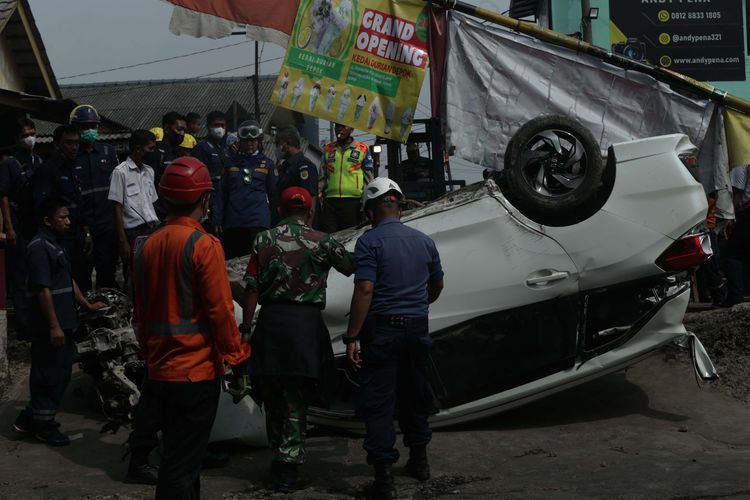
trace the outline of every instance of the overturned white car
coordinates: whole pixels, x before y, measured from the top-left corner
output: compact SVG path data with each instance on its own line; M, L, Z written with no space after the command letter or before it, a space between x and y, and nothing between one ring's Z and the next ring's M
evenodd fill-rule
M558 215L574 218L551 226L537 222L545 214L524 215L492 180L466 188L405 216L404 222L432 236L442 256L446 287L430 311L430 331L433 338L433 387L440 410L431 420L435 427L459 423L491 415L633 364L665 344L687 334L681 322L689 300L690 282L686 271L712 255L708 237L700 231L708 207L703 189L680 158L694 153L694 148L684 135L670 135L614 145L609 149L608 162L594 202L586 210L572 209ZM337 353L343 353L343 344L337 341L345 331L352 286L351 279L331 273L325 317ZM345 375L342 357L342 397L331 409L311 409L314 422L339 427L354 426L356 384ZM551 147L577 159L569 165L585 160L566 143L566 130L552 129L541 131L543 142L527 145L536 152ZM527 180L540 194L552 197L551 179L543 179L553 167L535 163ZM341 234L352 248L358 233ZM569 167L565 181L572 185L576 177Z
M631 365L667 343L689 338L681 322L691 293L688 271L712 255L709 240L701 230L707 208L706 195L687 167L696 149L681 133L612 145L603 162L598 144L576 121L560 117L540 117L521 127L509 145L505 163L507 170L484 182L469 186L404 215L403 222L430 235L436 242L445 272L445 292L430 308L430 332L433 337L432 382L438 412L431 419L435 428L489 416ZM316 423L338 428L360 428L356 412L357 375L347 370L340 338L346 330L353 280L332 271L328 284L327 308L324 312L339 367L338 399L328 408L310 408L310 420ZM224 394L211 440L237 438L257 445L266 440L262 413L248 397L237 406ZM697 370L707 380L716 375L699 342L692 338ZM247 259L239 258L226 263L234 286L241 279ZM337 237L351 250L363 229L338 233Z

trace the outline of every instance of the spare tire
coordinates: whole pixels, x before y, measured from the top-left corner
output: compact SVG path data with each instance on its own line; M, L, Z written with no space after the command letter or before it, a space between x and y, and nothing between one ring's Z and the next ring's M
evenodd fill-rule
M501 186L505 195L519 211L536 222L547 225L558 226L570 225L587 219L601 207L599 193L605 168L599 144L590 132L577 120L562 115L547 115L533 119L523 125L512 137L506 150Z

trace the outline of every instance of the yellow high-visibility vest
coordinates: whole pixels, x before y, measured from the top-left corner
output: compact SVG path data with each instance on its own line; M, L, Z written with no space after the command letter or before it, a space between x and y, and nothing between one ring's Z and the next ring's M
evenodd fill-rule
M364 187L364 175L362 167L370 148L362 142L355 141L345 149L340 148L336 142L328 143L324 149L324 167L327 172L327 186L325 194L325 198L361 198Z

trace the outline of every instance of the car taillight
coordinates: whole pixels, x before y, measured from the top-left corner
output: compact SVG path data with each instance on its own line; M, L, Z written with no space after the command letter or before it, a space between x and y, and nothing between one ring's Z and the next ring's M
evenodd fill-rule
M698 160L696 152L687 152L678 155L683 164L690 169L696 168L698 165Z
M660 256L656 261L656 265L666 271L680 271L689 269L698 266L713 255L709 235L702 232L702 234L690 234L676 241L664 252Z

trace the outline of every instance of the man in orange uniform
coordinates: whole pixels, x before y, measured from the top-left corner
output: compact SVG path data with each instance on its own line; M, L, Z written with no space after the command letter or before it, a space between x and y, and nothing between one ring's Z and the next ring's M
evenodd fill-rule
M159 470L156 499L187 499L200 498L200 468L217 408L224 365L243 365L249 355L249 346L241 343L221 245L218 239L206 233L200 223L208 214L213 186L207 167L194 157L182 157L172 162L164 172L160 182L160 194L167 208L167 224L136 246L133 279L138 338L148 369L148 389L160 415L164 449Z

